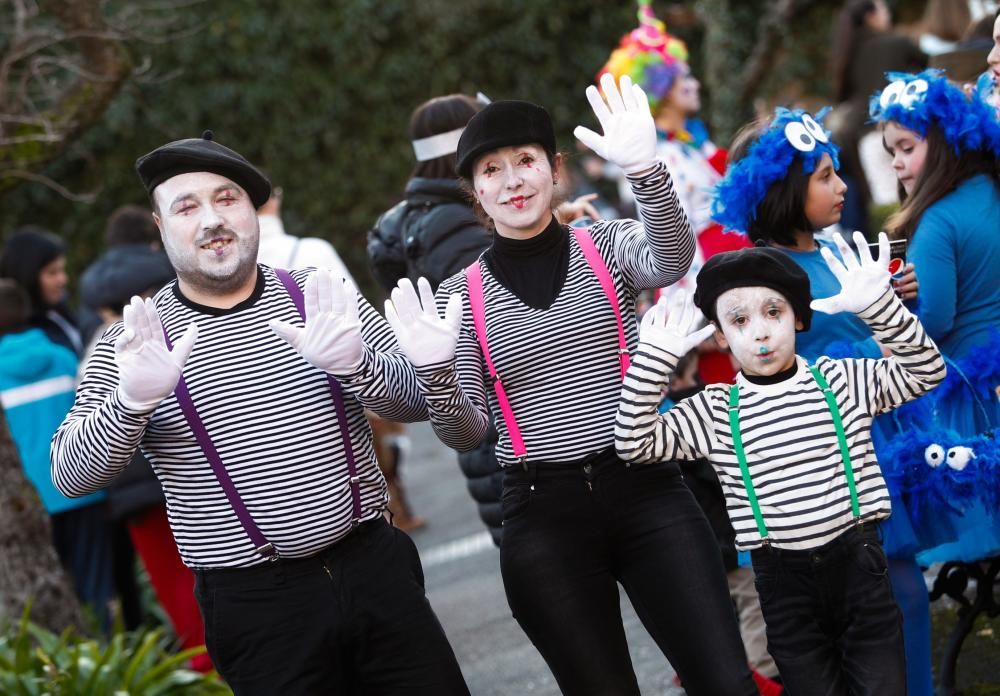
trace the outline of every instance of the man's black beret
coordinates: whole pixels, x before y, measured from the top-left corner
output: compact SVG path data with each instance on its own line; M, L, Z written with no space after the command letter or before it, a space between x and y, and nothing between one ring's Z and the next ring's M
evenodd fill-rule
M542 107L525 101L509 100L500 100L491 103L471 118L464 130L457 146L457 172L467 179L472 179L472 168L477 158L484 153L503 147L538 143L550 154L556 153L556 144L552 122L548 112Z
M694 302L708 319L717 323L716 302L723 293L733 288L746 287L767 287L779 291L792 306L796 319L802 322L804 331L809 329L812 315L810 282L807 274L789 255L775 248L758 246L714 255L707 260L697 275Z
M159 147L136 160L135 167L148 194L152 195L153 190L161 183L177 175L192 172L211 172L227 178L236 183L247 192L255 208L262 206L271 195L271 183L263 174L240 154L214 141L211 131L205 131L201 138L192 138L174 141Z

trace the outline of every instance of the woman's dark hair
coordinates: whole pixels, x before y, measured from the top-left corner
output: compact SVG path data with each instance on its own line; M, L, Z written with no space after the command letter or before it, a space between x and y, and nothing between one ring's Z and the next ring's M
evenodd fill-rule
M755 215L748 225L747 234L751 241L791 246L796 245L795 232L814 230L813 226L805 215L805 205L810 175L804 172L801 157L795 157L784 178L771 185L762 201L757 206ZM751 147L771 124L769 118L748 123L736 134L729 152L729 162L737 162L747 156Z
M945 41L958 42L972 23L972 19L968 3L964 0L928 0L921 24L923 31L934 35Z
M420 105L413 113L410 120L409 133L411 141L434 136L464 127L472 117L484 107L480 102L463 94L451 94L432 99ZM457 162L455 153L451 153L428 161L418 162L412 173L413 177L445 179L455 179Z
M32 304L32 314L47 308L40 294L39 277L41 269L56 259L65 255L65 244L58 236L43 228L36 226L24 226L14 231L7 239L0 257L0 277L13 279L27 292Z
M890 238L911 240L921 218L928 208L953 190L966 179L981 174L989 176L996 187L1000 188L1000 160L993 154L983 151L963 151L958 155L945 138L940 127L931 123L926 134L927 151L921 173L916 179L912 194L907 195L901 184L896 183L902 207L886 221L886 228Z
M31 305L29 297L23 288L15 280L8 278L0 278L0 336L22 330L26 327L30 316Z
M831 54L832 58L832 82L834 103L845 102L851 95L851 87L849 83L849 70L851 61L856 53L860 30L865 26L866 18L877 9L875 0L850 0L843 8L838 17Z
M496 231L493 221L487 214L479 201L472 180L459 176L459 186L469 201L474 213L484 228L492 234ZM566 154L551 152L545 150L547 159L553 172L557 172L557 161L563 170L566 166ZM551 203L553 210L566 199L566 194L556 187Z

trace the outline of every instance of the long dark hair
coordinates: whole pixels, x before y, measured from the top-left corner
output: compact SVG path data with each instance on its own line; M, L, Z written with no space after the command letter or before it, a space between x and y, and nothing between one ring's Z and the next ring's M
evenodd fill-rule
M812 230L813 226L805 215L805 205L810 175L804 172L802 158L795 157L783 178L772 184L756 209L756 214L748 224L747 234L752 242L774 243L785 246L796 245L795 232ZM729 162L738 162L748 155L751 148L770 124L770 119L759 119L744 126L735 136L729 151Z
M996 156L984 151L961 151L958 155L945 138L940 127L931 123L926 134L927 151L921 173L916 179L912 194L907 195L901 184L897 184L902 207L887 220L886 229L893 239L911 239L923 215L928 208L953 190L966 179L981 174L989 176L1000 189L1000 161Z
M62 239L46 229L31 224L17 229L8 238L0 256L0 277L11 278L25 290L31 302L33 315L43 314L49 307L41 296L39 277L42 268L66 253L65 245Z
M464 127L472 117L485 106L474 99L463 94L451 94L434 98L420 105L411 116L409 128L410 141L434 136ZM444 179L456 179L457 156L452 153L428 161L418 162L412 173L413 177Z
M841 11L838 17L832 50L832 82L834 103L845 102L851 95L851 87L849 77L850 62L856 53L860 30L864 27L866 18L877 9L875 0L850 0Z

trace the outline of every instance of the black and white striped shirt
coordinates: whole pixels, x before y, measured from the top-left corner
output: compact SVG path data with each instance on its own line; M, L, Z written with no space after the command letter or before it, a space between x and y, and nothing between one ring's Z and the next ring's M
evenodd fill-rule
M614 418L621 386L616 321L612 308L574 238L570 238L568 275L554 302L546 309L531 308L501 284L481 259L488 340L493 362L503 382L531 462L570 462L613 445ZM648 175L631 179L643 225L634 220L598 221L589 230L615 284L628 346L634 348L638 340L634 300L640 290L667 286L684 275L693 257L695 244L690 226L678 202L665 166L660 162ZM432 424L439 438L450 447L465 451L477 445L487 432L489 407L498 415L496 422L500 437L495 451L502 466L514 462L513 448L474 332L465 275L461 272L442 282L436 297L441 312L453 292L463 296L463 321L454 362L417 368L417 377L424 390Z
M804 359L799 356L796 373L784 381L761 386L738 376L740 431L757 500L773 546L790 549L811 549L832 540L852 524L851 502L838 441L829 408ZM656 411L664 388L680 357L647 343L641 343L623 385L615 435L619 457L636 463L668 459L706 459L715 467L724 489L730 519L737 534L736 545L743 551L762 545L733 446L729 420L729 385L715 383L661 415ZM871 438L871 419L923 394L942 381L945 375L944 359L919 322L889 290L875 304L857 315L871 327L878 341L893 352L891 359L818 359L815 364L836 395L854 471L862 520L880 519L890 515L890 497L876 459Z
M177 340L192 321L198 324L199 335L183 372L194 403L234 483L257 526L283 557L307 556L344 537L351 529L352 506L343 443L325 373L311 366L267 326L270 318L303 325L290 297L271 269L260 265L257 285L252 296L232 309L220 310L189 303L171 283L153 298L170 338ZM263 562L241 526L172 394L151 413L136 412L123 406L116 393L118 376L112 344L123 328L120 323L111 327L96 347L77 392L75 405L53 438L52 475L56 487L67 496L80 496L106 486L129 462L137 446L141 446L163 485L171 527L184 563L195 568L251 566ZM375 519L386 506L386 485L377 465L363 406L396 421L426 420L426 408L411 367L397 347L390 327L363 299L360 314L365 345L363 364L355 374L340 377L358 473L363 519ZM313 269L291 272L300 287Z

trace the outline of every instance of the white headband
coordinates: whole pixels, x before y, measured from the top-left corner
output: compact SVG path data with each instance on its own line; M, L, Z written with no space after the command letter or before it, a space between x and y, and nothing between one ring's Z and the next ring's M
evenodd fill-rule
M412 141L413 150L419 163L455 153L461 136L465 127Z

